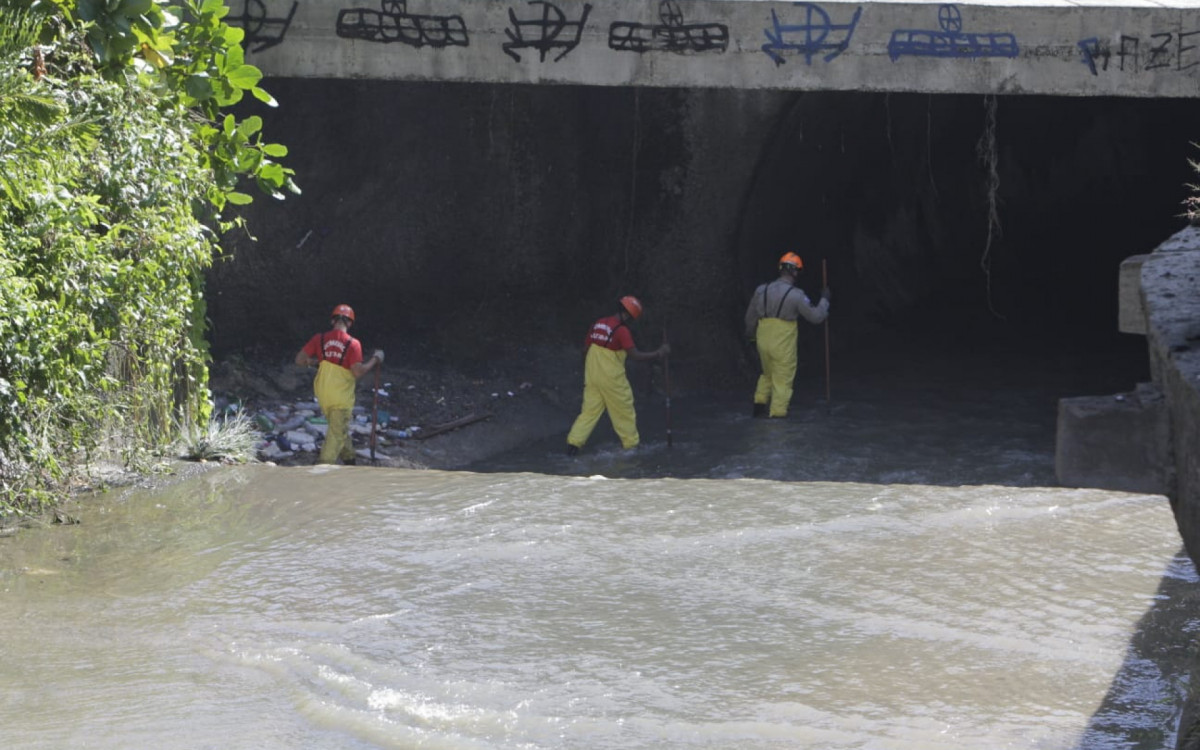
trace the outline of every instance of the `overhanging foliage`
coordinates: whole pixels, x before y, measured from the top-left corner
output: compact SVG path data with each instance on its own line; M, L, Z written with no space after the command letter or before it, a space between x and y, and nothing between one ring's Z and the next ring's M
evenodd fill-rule
M258 85L262 75L242 59L242 32L222 22L227 10L221 0L175 4L146 0L91 0L23 3L0 0L0 339L6 343L0 350L0 515L29 512L67 492L72 479L99 458L137 466L172 442L183 425L204 425L209 417L202 275L219 249L214 234L235 222L224 215L227 206L252 200L239 186L250 181L275 198L294 188L290 172L275 160L287 154L284 146L262 142L260 118L237 119L221 112L248 92L267 104L275 103Z

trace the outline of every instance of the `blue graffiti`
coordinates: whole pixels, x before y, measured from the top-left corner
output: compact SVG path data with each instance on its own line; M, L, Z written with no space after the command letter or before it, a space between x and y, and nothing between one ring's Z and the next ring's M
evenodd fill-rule
M1102 58L1105 70L1107 66L1108 57L1105 50L1101 50L1099 38L1091 37L1091 38L1080 40L1077 44L1081 51L1082 61L1089 69L1093 76L1098 76L1097 64L1097 60Z
M1019 53L1019 46L1014 35L1006 32L963 32L961 13L956 5L944 4L938 9L939 30L905 29L893 31L888 46L889 55L893 62L903 56L953 58L990 58L994 57L1015 58Z
M849 24L833 24L827 12L819 5L798 1L794 5L804 10L804 22L799 24L782 24L775 10L771 11L772 27L763 31L769 42L761 48L779 67L787 61L783 53L789 52L804 56L807 64L811 65L815 56L824 53L823 61L828 63L846 50L861 15L862 7L857 7ZM845 32L839 39L834 35Z

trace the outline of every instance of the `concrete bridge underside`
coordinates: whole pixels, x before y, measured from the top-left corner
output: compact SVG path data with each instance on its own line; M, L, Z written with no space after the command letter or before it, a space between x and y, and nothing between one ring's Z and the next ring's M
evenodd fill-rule
M1200 5L1196 0L1049 1L1006 4L990 2L773 2L764 0L290 0L235 0L229 22L246 28L248 59L274 77L715 88L1091 96L1194 97L1200 88Z

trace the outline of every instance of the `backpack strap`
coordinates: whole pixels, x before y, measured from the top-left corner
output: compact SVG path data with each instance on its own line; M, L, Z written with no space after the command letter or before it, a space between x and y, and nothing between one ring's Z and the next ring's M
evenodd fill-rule
M795 288L794 286L790 286L780 300L774 317L779 318L783 306L788 296ZM763 285L763 317L772 317L767 314L768 308L767 292L770 285L769 283Z

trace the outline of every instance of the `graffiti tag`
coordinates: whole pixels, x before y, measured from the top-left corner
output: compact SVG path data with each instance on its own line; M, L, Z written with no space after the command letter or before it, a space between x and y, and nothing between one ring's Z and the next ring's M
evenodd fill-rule
M1200 34L1200 29L1186 32L1170 32L1152 33L1147 41L1135 36L1120 35L1115 43L1093 37L1078 42L1083 62L1095 77L1101 71L1107 72L1115 59L1115 70L1134 72L1167 69L1183 71L1200 64L1200 53L1196 53L1197 45L1189 43Z
M611 24L609 32L609 46L612 50L637 52L660 51L681 53L725 52L729 41L728 27L719 23L684 24L682 11L674 0L662 0L659 5L659 24L649 25L639 23L618 21Z
M407 12L407 0L381 0L381 10L350 8L339 11L336 28L337 37L383 43L397 42L417 48L427 46L437 48L453 46L469 47L469 38L463 19L458 15L448 16L413 14Z
M834 24L825 10L817 5L805 2L798 2L794 4L803 11L803 23L783 24L775 10L771 10L772 26L763 31L769 42L760 48L779 66L787 62L785 52L804 56L807 64L811 65L814 57L823 53L823 61L828 63L846 50L862 13L862 7L857 7L851 19L847 24Z
M905 29L893 31L888 46L889 55L893 62L902 56L951 58L1013 58L1018 56L1019 50L1015 35L1005 32L963 32L961 13L956 5L946 4L940 6L938 12L939 30Z
M527 4L535 6L542 5L542 17L531 20L518 19L511 7L508 11L511 26L504 30L510 41L502 45L503 51L519 63L521 58L514 50L530 48L538 50L541 62L545 62L548 52L557 49L563 49L552 61L558 62L579 44L584 26L592 6L584 3L582 14L578 21L568 21L564 13L553 3L542 0L532 0Z
M240 14L230 14L225 18L229 23L241 27L245 33L244 41L248 52L260 52L283 42L284 38L298 7L298 2L293 1L286 16L278 17L268 16L264 0L242 0L242 9Z

